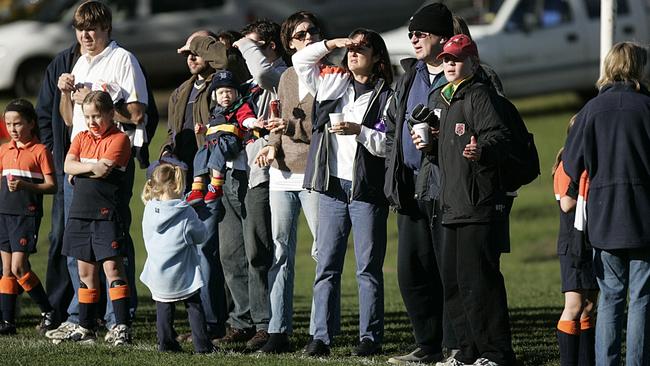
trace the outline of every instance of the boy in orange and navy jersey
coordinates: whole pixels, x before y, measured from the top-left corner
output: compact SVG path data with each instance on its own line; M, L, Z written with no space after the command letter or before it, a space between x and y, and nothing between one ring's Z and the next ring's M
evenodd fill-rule
M4 118L11 141L0 146L0 171L2 175L0 190L0 248L2 259L2 279L0 279L0 307L2 311L2 321L0 325L0 335L16 334L15 321L15 309L17 296L21 287L38 305L41 311L42 318L38 329L43 332L52 327L53 310L42 284L36 274L32 270L28 259L30 254L36 252L37 237L42 215L42 195L57 191L52 158L45 145L41 144L37 137L36 113L31 103L21 98L10 102L5 109Z
M88 130L79 133L72 142L65 161L64 171L74 179L74 193L64 234L62 254L78 259L80 286L78 291L79 305L79 327L65 339L83 343L92 343L96 340L97 306L99 299L99 286L98 267L101 263L110 286L108 295L113 304L116 319L115 336L112 345L122 345L130 342L129 297L129 288L126 280L123 259L124 253L123 249L124 233L118 212L118 189L124 177L131 150L128 137L113 124L114 109L112 99L108 93L101 91L93 91L88 94L83 102L82 107Z

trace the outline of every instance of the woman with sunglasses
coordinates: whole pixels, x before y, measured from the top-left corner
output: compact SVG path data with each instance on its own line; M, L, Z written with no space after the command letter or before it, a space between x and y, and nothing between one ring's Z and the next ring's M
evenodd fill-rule
M340 282L349 233L353 231L359 299L359 343L352 353L358 356L368 356L380 353L384 327L383 284L382 268L386 249L386 223L388 211L387 203L383 194L385 143L384 113L391 95L392 70L384 41L376 32L357 28L349 37L323 41L309 45L295 54L292 59L301 83L305 84L316 99L314 125L304 183L305 188L319 192L317 269L314 286L313 339L306 349L308 356L329 355L331 342L340 322L340 317L336 312L340 304ZM341 67L324 65L321 60L337 48L347 48ZM342 113L342 122L330 123L330 113Z
M302 208L314 240L312 244L312 255L315 255L318 206L318 194L302 188L308 152L312 133L312 115L314 100L307 87L299 81L295 70L291 66L282 74L278 89L278 96L280 103L280 116L269 119L268 123L272 130L268 143L257 155L256 163L261 166L271 165L269 171L270 179L269 183L272 233L275 250L273 262L269 274L271 317L268 331L270 336L268 342L259 350L264 353L282 353L291 351L289 336L292 332L294 271L297 240L297 227L300 210ZM281 26L281 40L288 53L292 54L315 42L320 41L320 25L316 17L308 12L303 11L290 15Z

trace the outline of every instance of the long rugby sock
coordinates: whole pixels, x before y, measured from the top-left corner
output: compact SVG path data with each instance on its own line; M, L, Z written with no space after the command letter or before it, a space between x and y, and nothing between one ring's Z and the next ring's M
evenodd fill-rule
M97 305L99 301L99 291L96 289L82 288L80 287L78 291L79 305L79 325L87 329L95 329L97 325Z
M39 279L35 273L30 271L17 280L20 285L38 305L42 313L48 312L53 309L50 303L46 293Z
M559 320L557 327L557 336L560 353L560 366L574 366L578 365L578 360L580 340L580 323L577 321L569 321Z
M581 319L580 324L581 334L580 332L579 353L579 366L593 366L595 363L595 323L593 319L588 317Z
M19 286L15 277L13 276L3 276L0 280L0 307L2 311L2 320L12 324L16 323L15 322L15 317L16 301L19 290Z
M109 295L112 302L114 311L116 324L130 325L129 306L129 289L128 285L122 285L112 286L109 290Z

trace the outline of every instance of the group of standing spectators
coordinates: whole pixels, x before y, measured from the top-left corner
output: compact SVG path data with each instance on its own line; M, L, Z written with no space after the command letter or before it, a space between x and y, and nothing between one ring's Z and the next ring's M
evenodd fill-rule
M309 356L328 356L340 329L341 278L349 234L353 233L359 301L358 342L352 354L362 357L381 354L384 337L384 262L389 208L397 212L399 285L417 345L410 353L389 358L390 364L433 363L440 365L515 365L504 280L500 270L500 255L509 246L508 217L513 198L500 180L499 169L512 137L495 101L503 92L494 72L480 64L479 53L461 17L454 17L444 4L434 3L419 9L409 21L408 36L417 57L401 60L405 73L394 82L387 47L378 32L357 28L346 38L325 39L317 16L303 11L290 15L281 25L265 20L254 21L239 32L195 31L177 51L186 59L190 77L171 94L168 109L168 136L157 161L149 171L146 191L147 215L154 215L181 192L206 191L194 166L196 154L228 132L238 138L239 148L211 178L207 194L216 199L192 200L179 206L201 221L206 235L192 234L197 260L192 262L192 293L164 299L152 290L158 311L159 350L178 351L178 342L194 339L196 352L212 352L205 339L216 345L245 341L247 350L274 353L292 352L293 291L298 217L301 208L313 237L311 251L316 267L309 329L310 339L303 351ZM74 13L77 43L57 56L48 68L36 108L41 140L52 152L58 189L54 197L46 287L52 309L44 314L43 333L55 341L95 341L90 313L99 312L99 288L106 288L110 298L105 311L106 341L116 345L131 342L131 323L137 307L133 244L129 234L135 160L147 167L147 144L158 118L145 75L136 58L110 38L111 12L101 1L86 1ZM598 167L613 169L627 179L620 190L603 187L606 198L618 203L622 228L637 223L647 205L616 197L643 197L648 172L643 155L632 147L621 153L638 155L634 177L626 174L627 160L597 164L593 142L605 127L588 130L582 125L606 119L592 102L580 113L563 158L568 175L576 181L584 169L592 176L590 203L598 193ZM81 256L68 244L79 202L76 174L106 177L118 167L121 173L115 196L116 221L124 236L108 255ZM606 219L590 213L591 234L618 235L604 239L602 248L596 251L596 266L606 273L598 285L612 287L610 297L625 301L624 286L610 280L624 270L635 276L629 287L647 299L647 269L638 268L648 263L643 225L633 225L637 230L604 231ZM93 126L85 109L94 92L113 100L113 119L128 138L132 154L119 165L98 158L102 174L70 169L80 157L75 136ZM193 333L177 335L173 329L173 308L164 304L182 300L187 305ZM637 104L630 107L629 118L648 112L645 90L636 82ZM636 79L611 79L615 93L628 91ZM611 327L599 321L596 335L620 344L620 334L605 335ZM226 121L207 130L219 132L209 138L200 131L221 112ZM220 89L234 87L234 99L218 107ZM237 120L233 108L248 106L256 117ZM150 268L140 277L150 287L161 283L150 275L158 269ZM619 138L640 140L638 128L630 127ZM609 99L612 106L633 100L616 95ZM621 252L619 243L631 244L633 253ZM106 278L101 286L96 273L101 265ZM618 305L613 308L610 322L617 323ZM639 330L629 346L645 333ZM619 134L603 133L606 138L618 138ZM93 232L92 246L101 233ZM166 184L174 189L155 191ZM645 275L644 286L634 286ZM201 332L195 324L206 324Z

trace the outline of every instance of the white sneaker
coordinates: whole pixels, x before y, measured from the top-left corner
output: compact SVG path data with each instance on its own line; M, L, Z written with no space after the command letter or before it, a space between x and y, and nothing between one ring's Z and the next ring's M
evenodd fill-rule
M114 323L108 330L104 337L104 341L108 343L113 343L115 338L115 334L114 330L116 329L116 325Z
M117 324L119 325L114 326L111 331L113 332L114 336L112 343L115 346L119 346L131 343L132 339L131 334L131 329L127 325L121 324Z
M473 364L473 365L478 366L499 366L499 364L490 360L486 358L478 358Z
M81 326L77 326L73 333L69 335L70 336L65 338L61 341L70 341L75 342L81 344L94 344L97 339L95 330L87 329Z
M462 362L459 361L452 356L440 362L438 362L437 361L436 366L466 366L469 365Z
M58 328L46 331L44 336L49 339L56 340L62 340L69 337L76 329L80 325L73 323L65 321Z

